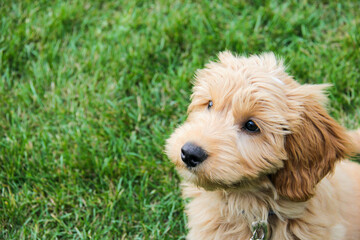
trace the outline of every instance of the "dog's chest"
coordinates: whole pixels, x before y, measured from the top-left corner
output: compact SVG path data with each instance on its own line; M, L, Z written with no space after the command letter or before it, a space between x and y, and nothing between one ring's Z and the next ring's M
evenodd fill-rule
M256 200L252 198L239 198L239 196L233 195L225 195L221 192L196 192L195 197L187 204L187 211L189 222L190 231L187 239L250 239L252 235L251 230L251 224L255 221L263 219L267 222L268 212L267 207Z
M242 239L247 240L252 238L251 225L254 221L261 220L265 220L268 224L271 235L270 239L282 240L315 239L334 239L332 236L338 236L335 239L343 239L345 233L343 225L329 223L329 228L325 229L323 225L324 219L310 218L306 215L302 217L291 219L286 218L280 219L276 216L269 216L269 206L266 202L251 195L227 195L222 192L208 192L204 190L185 188L184 195L192 198L187 205L188 225L190 230L187 239L219 239L223 240L234 239ZM297 209L297 205L291 205L286 211ZM303 211L304 206L300 206L298 212ZM308 222L309 218L313 222ZM266 198L262 195L262 199Z

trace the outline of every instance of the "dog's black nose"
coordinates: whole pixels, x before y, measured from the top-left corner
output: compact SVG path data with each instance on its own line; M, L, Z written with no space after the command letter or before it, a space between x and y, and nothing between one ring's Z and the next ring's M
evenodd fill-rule
M190 142L186 142L181 149L181 158L184 163L189 167L194 167L198 165L205 160L208 156L206 152L200 147Z

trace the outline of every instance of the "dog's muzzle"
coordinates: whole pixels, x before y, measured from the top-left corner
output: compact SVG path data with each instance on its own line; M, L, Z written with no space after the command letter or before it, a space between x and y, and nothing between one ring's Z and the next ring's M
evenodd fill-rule
M190 142L186 142L181 149L181 157L182 161L186 164L187 167L195 167L204 161L208 156L208 154L200 147Z

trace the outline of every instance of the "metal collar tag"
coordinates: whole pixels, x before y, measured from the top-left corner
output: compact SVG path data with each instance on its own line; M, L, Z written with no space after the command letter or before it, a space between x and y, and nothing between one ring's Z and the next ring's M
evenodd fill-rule
M251 236L250 240L267 240L268 238L268 226L267 221L261 220L260 221L256 221L252 222L252 238Z

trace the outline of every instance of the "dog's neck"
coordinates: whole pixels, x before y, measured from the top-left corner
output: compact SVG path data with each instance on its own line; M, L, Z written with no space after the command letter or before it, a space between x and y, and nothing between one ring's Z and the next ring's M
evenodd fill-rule
M219 190L220 195L223 199L224 203L221 210L224 215L230 218L241 216L247 221L249 225L255 220L263 220L268 221L269 216L276 215L280 220L293 219L301 217L305 210L306 202L295 202L280 198L277 194L275 189L270 184L264 185L260 189L245 190L241 189Z
M271 233L271 236L278 237L273 239L280 239L279 236L283 236L289 229L287 227L290 221L303 217L309 202L295 202L280 198L272 184L264 182L264 184L260 184L256 187L238 188L219 188L215 190L208 190L190 183L182 183L184 197L192 199L188 206L188 212L196 212L195 209L200 211L196 213L203 217L194 221L194 215L189 215L189 220L192 226L198 225L204 227L208 226L208 221L214 221L223 227L230 227L239 234L243 239L250 238L253 228L253 223L259 221L265 221L268 225L268 229ZM269 214L270 210L274 212L274 215ZM205 201L208 205L203 205Z

